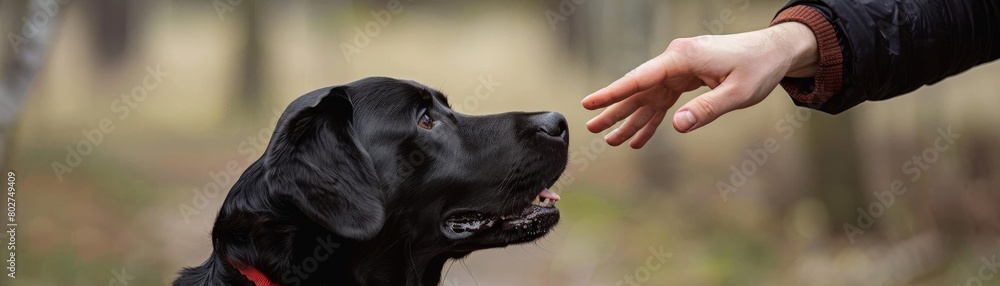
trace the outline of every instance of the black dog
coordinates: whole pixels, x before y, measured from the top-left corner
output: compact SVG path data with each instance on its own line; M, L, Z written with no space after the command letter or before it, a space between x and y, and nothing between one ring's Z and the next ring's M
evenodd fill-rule
M559 113L509 113L481 116L462 115L451 110L443 94L416 82L386 78L367 78L344 85L320 89L299 97L283 112L265 153L242 174L227 196L212 231L213 253L201 266L184 269L173 285L437 285L446 260L464 257L472 251L529 242L546 235L560 217L553 204L559 197L549 190L563 171L567 163L568 133L566 120Z

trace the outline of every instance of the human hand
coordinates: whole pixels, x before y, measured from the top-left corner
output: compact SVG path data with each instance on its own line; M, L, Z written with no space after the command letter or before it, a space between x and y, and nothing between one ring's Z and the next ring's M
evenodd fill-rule
M815 37L808 27L800 23L790 22L780 24L761 30L738 34L675 39L661 55L644 63L620 79L584 98L582 104L588 110L608 107L586 124L589 131L598 133L624 119L625 123L605 136L608 145L617 146L635 135L629 146L639 149L650 139L665 116L668 109L674 105L682 93L694 90L702 86L708 86L712 90L697 97L680 107L673 117L673 126L677 131L685 133L710 123L723 114L759 103L772 91L783 77L813 77L818 66L819 56Z

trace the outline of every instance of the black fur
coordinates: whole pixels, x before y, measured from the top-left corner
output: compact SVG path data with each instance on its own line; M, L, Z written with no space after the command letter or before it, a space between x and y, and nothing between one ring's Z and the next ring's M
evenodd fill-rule
M246 265L258 269L272 281L284 285L437 285L446 260L463 257L476 250L528 242L544 236L558 221L558 210L530 205L541 190L552 185L566 166L568 137L565 119L557 113L509 113L481 116L465 115L452 111L441 93L412 81L385 78L366 78L349 84L315 90L293 101L281 116L266 152L242 174L227 196L212 231L213 252L201 266L184 269L173 285L253 285L233 265ZM484 226L468 229L448 223L461 220L477 222ZM417 124L422 118L434 121L430 130Z

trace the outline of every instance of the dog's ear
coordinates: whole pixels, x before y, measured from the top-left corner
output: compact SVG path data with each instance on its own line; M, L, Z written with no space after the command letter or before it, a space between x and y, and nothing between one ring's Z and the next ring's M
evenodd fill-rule
M371 159L355 135L353 118L354 109L346 86L336 86L313 91L292 102L280 118L265 156L267 170L268 188L288 198L308 217L333 232L352 239L367 239L377 234L384 222L384 206L381 188Z

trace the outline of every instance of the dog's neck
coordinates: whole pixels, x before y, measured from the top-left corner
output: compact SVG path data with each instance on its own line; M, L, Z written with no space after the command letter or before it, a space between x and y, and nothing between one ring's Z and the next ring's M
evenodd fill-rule
M438 285L444 264L450 258L460 258L470 252L446 253L432 242L411 233L389 233L391 229L412 229L407 223L392 217L388 218L384 230L373 238L360 241L337 235L314 221L295 208L293 204L277 196L265 201L255 197L268 190L263 180L240 181L229 193L213 228L214 256L202 266L211 264L212 273L220 279L240 281L242 276L229 262L243 262L262 272L275 283L288 285ZM263 177L262 173L250 173L249 177Z
M342 238L344 252L340 254L346 259L346 265L333 267L327 271L341 272L346 276L350 277L360 285L438 285L441 278L441 272L448 259L458 257L451 253L445 253L437 247L410 234L384 232L373 238L360 242ZM304 248L296 245L296 249ZM461 253L462 257L468 253ZM331 235L329 232L322 235ZM398 229L391 227L387 229Z
M442 269L448 258L442 255L428 256L430 254L411 254L406 252L405 242L400 242L398 246L393 246L380 255L379 251L374 251L359 260L357 265L354 269L354 275L361 285L438 285ZM365 248L370 249L380 249L378 248Z
M358 241L334 234L301 214L291 211L272 218L256 217L248 220L248 216L261 216L261 214L242 210L232 209L221 212L213 234L216 244L216 253L221 261L239 260L266 274L273 282L285 285L323 285L435 285L439 283L442 269L449 258L465 256L441 252L433 247L427 247L417 239L406 235L383 233L370 240ZM236 248L242 252L223 257L225 253L233 253ZM233 267L226 267L228 272L239 272ZM232 277L234 273L226 273L226 277ZM234 223L236 219L243 223Z

